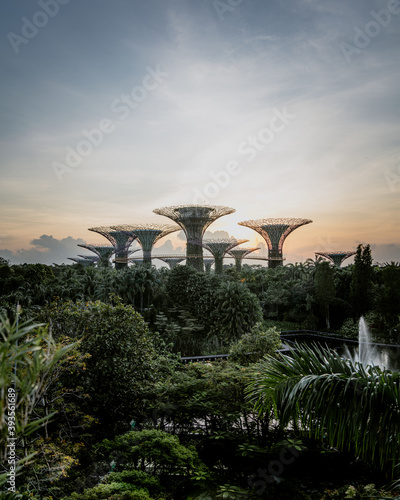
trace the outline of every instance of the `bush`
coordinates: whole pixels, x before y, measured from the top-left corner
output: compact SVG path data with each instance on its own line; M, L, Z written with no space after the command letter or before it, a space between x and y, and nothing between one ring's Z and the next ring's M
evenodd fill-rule
M109 484L104 484L96 486L93 488L85 490L80 493L73 493L68 497L64 498L64 500L98 500L102 499L113 500L152 500L147 490L141 488L139 489L135 489L131 485L124 483L113 483Z
M123 470L127 467L144 471L151 468L151 475L176 474L188 475L190 471L202 465L195 450L181 445L177 436L158 430L144 430L142 431L132 431L122 435L118 436L112 441L105 439L98 447L98 453L116 461L116 468Z
M266 330L263 327L262 323L258 323L253 326L250 332L243 335L240 340L232 345L229 352L229 360L245 365L257 362L266 355L274 355L277 349L281 348L282 344L280 339L280 335L275 326Z
M133 485L138 488L145 488L150 494L155 495L162 490L160 484L158 477L154 476L142 471L136 470L125 470L121 472L111 472L104 478L103 483L107 484L118 483L123 483Z

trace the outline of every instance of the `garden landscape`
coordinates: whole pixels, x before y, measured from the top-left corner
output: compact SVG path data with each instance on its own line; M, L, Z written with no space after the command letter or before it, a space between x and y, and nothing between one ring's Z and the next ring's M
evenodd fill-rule
M0 500L400 500L400 50L400 0L12 0L0 2L0 375Z
M142 259L118 269L109 260L53 266L37 264L11 265L3 259L0 265L2 386L2 449L6 459L10 442L10 407L4 388L15 392L15 483L19 488L13 489L9 470L2 471L3 498L62 499L204 499L277 498L312 499L355 498L396 498L400 457L400 413L399 371L362 357L358 340L360 315L366 318L375 344L392 344L394 365L400 356L400 265L394 262L373 266L369 245L358 245L353 264L342 267L319 255L302 263L270 266L225 264L220 272L205 272L188 265L158 268ZM332 345L343 345L344 339L357 344L359 357L339 353ZM312 342L302 342L309 333Z

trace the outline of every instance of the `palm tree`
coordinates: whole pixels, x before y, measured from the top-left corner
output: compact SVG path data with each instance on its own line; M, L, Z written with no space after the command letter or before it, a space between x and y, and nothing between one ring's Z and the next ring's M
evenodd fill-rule
M326 439L329 445L344 451L349 451L378 470L392 477L395 465L400 459L400 373L387 370L382 371L379 367L352 362L342 358L334 351L315 345L311 347L297 345L291 357L283 355L278 359L267 357L256 366L257 375L248 388L249 395L260 413L268 412L273 405L280 424L284 429L290 422L316 439Z

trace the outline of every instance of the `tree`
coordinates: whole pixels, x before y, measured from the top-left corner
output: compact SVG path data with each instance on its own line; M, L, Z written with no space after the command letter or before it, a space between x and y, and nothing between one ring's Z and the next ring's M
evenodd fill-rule
M370 309L372 301L372 282L373 272L370 245L365 245L359 244L356 253L352 270L352 278L350 287L351 293L351 299L355 318L358 318L363 315Z
M0 266L6 265L4 266L10 266L10 260L8 259L6 259L0 256Z
M392 328L396 327L400 322L399 318L400 312L400 267L394 263L391 263L379 269L378 278L380 283L377 288L376 301L377 309L387 327Z
M330 446L352 453L377 469L392 476L395 464L400 461L400 394L398 389L400 382L400 372L382 371L379 367L352 362L327 349L315 345L311 347L298 346L292 353L291 357L282 355L280 359L270 357L256 366L257 374L248 389L250 395L260 413L267 411L273 406L281 427L286 428L290 422L316 439L325 440Z
M326 323L326 328L330 329L330 319L329 308L335 296L334 270L333 269L328 262L322 262L317 265L315 275L315 296L317 304L319 305L324 315Z
M213 325L212 329L215 334L219 335L228 340L238 339L243 334L249 331L253 325L262 320L262 310L258 298L248 290L246 286L241 283L227 282L222 284L216 291L214 309L212 315Z
M132 418L137 419L145 406L147 392L155 375L157 355L150 332L141 315L134 310L132 306L122 304L118 298L114 298L115 304L106 304L99 302L75 302L55 303L46 311L46 316L51 323L56 338L61 338L65 335L82 340L81 347L82 352L88 354L85 389L90 396L94 415L108 428L117 429L122 425L129 426L129 422Z

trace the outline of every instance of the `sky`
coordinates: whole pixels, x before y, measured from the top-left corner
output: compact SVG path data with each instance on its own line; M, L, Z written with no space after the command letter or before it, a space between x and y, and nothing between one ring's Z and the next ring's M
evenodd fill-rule
M0 19L0 102L2 117L0 124L0 255L15 264L25 262L72 263L66 259L84 253L77 243L107 243L103 238L87 231L90 227L150 222L170 224L170 220L152 212L157 207L198 203L232 207L237 210L210 225L211 237L222 233L249 240L244 246L260 245L263 239L252 230L236 224L241 221L274 217L310 218L314 222L297 229L287 238L284 248L286 262L302 261L321 251L354 250L359 243L370 244L375 262L400 261L400 118L400 0L84 0L20 0L2 3ZM186 244L178 232L159 242L160 251L180 254Z

